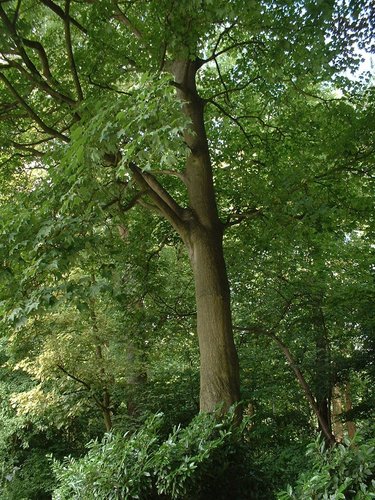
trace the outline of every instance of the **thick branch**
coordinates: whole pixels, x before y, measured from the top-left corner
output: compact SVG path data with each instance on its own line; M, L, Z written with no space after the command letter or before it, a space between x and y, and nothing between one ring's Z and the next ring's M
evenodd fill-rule
M56 14L62 19L65 21L66 17L67 17L71 24L72 24L85 34L87 34L87 30L77 21L69 15L67 16L63 9L61 7L50 0L40 0L41 2Z
M48 58L46 52L44 48L40 42L31 40L22 37L22 41L24 45L37 51L40 60L42 65L43 70L43 74L47 81L52 82L53 78L50 70Z
M185 233L185 225L181 217L183 210L151 174L144 172L134 163L130 161L129 168L133 174L134 178L139 186L146 191L155 204L164 216L172 225L181 236Z
M153 175L148 172L141 172L144 178L152 190L156 192L163 201L168 204L169 207L174 211L176 215L180 217L182 212L182 208L174 199L163 187L156 179Z
M135 35L138 40L142 40L143 36L140 30L136 27L119 7L117 3L116 2L114 3L116 12L115 16L119 21L123 23L126 27L130 29L133 34Z

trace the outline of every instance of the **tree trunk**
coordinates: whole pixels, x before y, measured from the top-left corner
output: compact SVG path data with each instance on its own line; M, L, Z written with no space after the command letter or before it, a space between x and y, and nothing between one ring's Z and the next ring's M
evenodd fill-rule
M200 352L200 411L212 411L218 404L223 404L223 411L240 399L239 388L239 369L237 355L233 339L229 288L222 248L221 235L209 233L201 226L191 232L189 250L191 263L194 274L197 310L197 328Z
M103 391L102 411L105 427L107 432L110 432L112 428L112 414L110 408L110 396L108 391L105 387Z
M134 163L130 162L129 167L140 188L150 197L154 207L169 221L179 234L187 247L194 276L197 308L197 325L201 362L200 411L213 411L221 405L223 411L240 398L238 360L233 337L229 286L223 252L223 225L219 218L217 209L210 156L204 121L204 102L198 94L196 86L196 74L200 66L200 61L187 58L168 64L168 68L174 79L173 83L177 90L177 98L182 102L182 110L191 123L184 131L184 140L189 150L184 173L179 174L187 189L189 204L188 208L182 208L151 173L143 171Z
M329 445L333 445L335 442L335 437L332 433L330 422L327 421L327 417L321 410L314 397L310 388L289 349L275 334L270 333L266 334L275 341L283 352L291 368L295 374L298 381L303 390L308 401L317 418L319 427L326 441Z
M345 409L346 413L352 410L352 404L350 386L349 382L347 382L344 387ZM348 435L351 440L355 437L356 431L356 425L354 421L348 420L346 422L346 426L348 433Z
M341 418L343 410L341 389L339 385L334 385L332 393L332 424L335 436L338 442L342 442L344 435L344 429L343 424Z
M196 87L196 74L200 66L199 61L182 60L174 62L171 69L176 84L178 97L183 103L183 111L190 120L192 125L184 132L184 139L190 150L185 169L185 183L188 191L189 205L186 215L184 228L180 233L187 247L194 276L197 308L197 328L200 351L200 411L212 411L222 404L224 411L232 404L240 399L239 366L233 336L229 286L222 245L223 227L218 215L214 189L211 162L204 122L204 103L198 94Z
M316 347L315 382L315 395L320 414L328 426L329 432L332 433L331 402L331 398L333 386L332 382L331 367L330 346L327 329L325 324L325 320L319 297L319 303L315 305L315 309L313 312L313 323L316 333L315 343ZM324 432L324 431L319 420L319 429Z

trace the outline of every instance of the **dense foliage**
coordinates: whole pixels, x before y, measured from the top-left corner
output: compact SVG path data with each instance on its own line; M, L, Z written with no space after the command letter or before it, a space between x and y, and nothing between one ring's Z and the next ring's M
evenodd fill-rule
M307 456L311 461L311 471L301 474L294 489L289 486L288 490L278 495L279 500L307 498L338 499L361 499L365 500L375 498L375 482L374 439L371 439L367 442L351 442L347 441L338 445L330 450L325 449L324 443L317 441L308 446Z
M371 0L190 0L182 2L171 0L0 0L0 422L0 499L29 500L84 498L265 499L277 498L373 498L375 373L373 237L374 233L375 96L373 75L362 66L374 51L375 8Z
M89 444L89 452L80 460L71 459L55 466L60 486L54 493L55 499L92 498L108 499L131 498L154 498L166 496L173 499L186 498L226 498L237 490L233 474L238 473L240 469L238 457L239 447L245 427L233 426L233 414L218 423L217 418L208 414L202 414L194 418L186 428L176 427L165 441L161 441L160 432L162 414L157 414L147 420L142 428L131 436L107 434L101 444L96 441ZM231 484L227 484L231 476Z

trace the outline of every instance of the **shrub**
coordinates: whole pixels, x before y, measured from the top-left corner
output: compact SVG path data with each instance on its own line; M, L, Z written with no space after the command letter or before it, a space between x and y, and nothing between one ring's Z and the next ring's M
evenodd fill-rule
M335 500L345 499L366 500L375 498L375 438L363 444L358 438L351 442L347 441L337 444L332 448L326 448L325 443L318 440L308 446L307 456L311 461L310 470L300 475L294 488L289 485L287 490L279 493L277 499L282 500L294 499Z
M107 434L101 442L95 441L88 445L89 451L82 459L69 458L62 463L54 462L54 469L60 485L53 494L54 500L91 499L133 499L169 498L173 499L210 498L208 491L216 490L219 482L224 490L231 475L226 474L232 466L245 425L239 426L233 425L233 412L220 420L209 414L201 414L195 417L187 427L183 428L179 426L174 428L167 439L163 441L159 435L163 420L162 414L157 414L147 420L140 430L131 435Z

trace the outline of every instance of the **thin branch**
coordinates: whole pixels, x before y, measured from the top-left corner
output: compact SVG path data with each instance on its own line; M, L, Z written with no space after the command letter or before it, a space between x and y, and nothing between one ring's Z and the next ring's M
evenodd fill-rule
M70 6L70 0L65 0L65 15L64 24L65 40L68 59L69 64L77 94L78 100L81 101L84 99L83 93L78 74L73 52L71 36L70 23L71 23L69 14Z
M234 27L237 23L235 22L233 22L230 26L225 28L219 35L215 45L211 57L206 60L203 62L207 62L210 60L214 59L216 56L216 52L221 42L225 35L229 33Z
M258 217L264 215L262 211L256 208L253 209L243 213L229 214L225 223L223 223L224 229L228 228L241 223L241 222L245 220L257 218Z
M227 89L223 91L213 95L209 98L207 99L208 101L214 99L223 95L232 93L237 92L243 90L256 81L256 80L261 79L261 78L260 74L242 85L236 87L230 88Z
M2 115L6 115L10 112L17 109L19 104L18 102L13 102L11 103L3 103L1 108L0 109L0 118ZM1 65L0 68L1 70Z
M10 82L3 73L0 73L0 80L2 80L11 93L18 101L26 111L31 118L39 125L44 132L55 137L57 137L65 142L69 142L69 138L58 131L48 126L37 114L26 102L16 90Z
M146 201L141 198L137 201L137 204L146 209L157 213L159 216L163 216L164 215L162 211L155 205Z
M86 387L87 390L91 391L91 387L88 383L76 376L67 371L62 365L58 364L56 366L64 373L70 378Z
M112 91L113 92L124 95L130 96L134 95L132 93L113 88L114 87L109 86L109 85L96 82L93 81L91 75L87 75L88 81L91 85L95 86L104 90ZM132 64L135 65L135 61L132 61Z
M12 67L18 69L30 82L38 87L52 97L61 102L68 104L71 108L76 104L74 100L67 96L59 92L54 89L44 81L39 73L35 74L29 72L20 64L16 61L12 60L8 60L9 67L8 69Z
M10 143L14 148L30 153L34 156L42 157L46 154L30 146L24 144L18 143L14 141L10 141Z
M86 382L73 374L67 371L62 365L58 364L56 366L71 379L79 383L85 387L90 393L90 394L98 406L103 410L103 406L100 400L93 394L92 390L91 385Z
M140 191L135 194L126 204L122 204L121 202L121 198L117 197L113 199L101 207L104 210L117 203L121 212L125 212L128 211L135 206L140 198L145 193L144 191Z
M34 42L26 39L26 42L20 37L15 28L0 4L0 17L3 22L5 28L9 33L15 44L18 50L18 54L30 72L29 74L15 59L9 60L4 54L3 56L10 66L18 68L27 78L35 83L38 87L46 92L53 97L67 103L71 106L75 105L75 101L69 97L53 89L43 78L25 50L23 45L29 44L30 47L37 50L40 58L46 59L47 57L43 47L38 42ZM46 69L43 65L43 71ZM47 65L48 67L48 59L47 61ZM44 66L46 63L44 60Z
M224 89L224 91L223 93L225 97L225 99L228 104L230 104L230 99L227 85L226 84L221 73L220 67L216 58L214 60L215 64L218 74L220 81Z
M215 54L215 58L219 57L219 56L224 54L236 48L243 46L247 46L251 44L262 45L261 42L258 42L254 40L247 40L249 41L244 41L235 43L223 49L217 53Z
M262 126L266 128L270 128L276 130L281 136L286 137L286 134L277 126L266 123L260 116L256 115L241 115L237 117L237 119L242 120L248 120L253 119L259 121L259 122Z
M237 118L233 116L225 110L225 108L218 103L212 99L208 99L206 102L213 104L216 107L226 116L238 126L244 135L247 141L251 147L253 147L253 143L252 143L248 134L241 123L240 122Z
M218 44L216 44L215 48L211 56L206 59L202 60L202 64L205 64L230 51L236 48L245 46L254 45L263 45L260 41L252 40L248 40L246 41L242 41L236 42L232 44L217 52L216 51Z
M17 3L17 4L13 18L13 19L12 23L14 27L15 26L18 20L19 14L21 3L22 0L18 0Z

